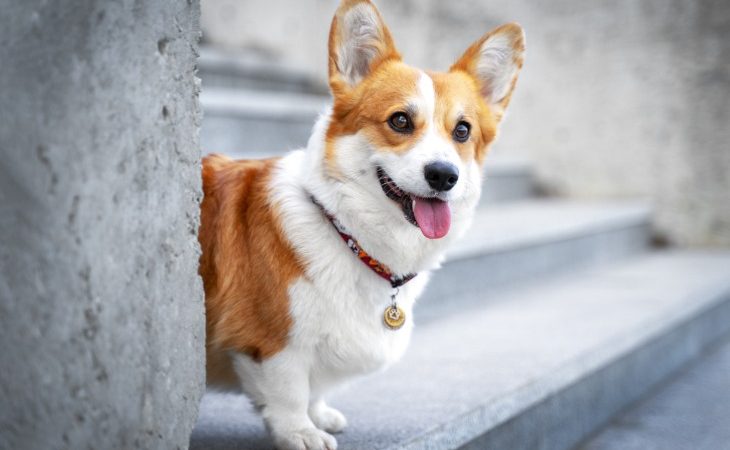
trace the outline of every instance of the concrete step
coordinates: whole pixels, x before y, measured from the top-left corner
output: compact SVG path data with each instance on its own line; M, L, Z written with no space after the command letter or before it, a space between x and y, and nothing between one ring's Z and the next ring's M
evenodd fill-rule
M607 427L578 447L579 450L642 450L651 449L674 450L730 450L730 338L704 354L698 362L687 368L654 391L637 405L615 417Z
M410 348L402 361L383 373L359 380L330 400L348 416L350 427L337 437L341 449L531 449L568 449L730 331L730 253L670 252L647 255L593 270L584 270L491 293L479 293L439 320L417 325ZM243 395L212 393L205 396L191 442L191 449L271 449L263 425Z
M294 66L289 65L249 53L226 51L222 49L202 46L198 60L198 75L201 79L204 89L211 88L225 88L297 92L322 95L328 93L328 88L324 82L315 79L309 74Z
M502 202L523 200L536 196L536 190L532 165L527 159L515 157L492 155L487 156L484 166L484 180L480 206Z
M201 91L200 98L204 116L201 132L201 145L205 153L214 152L245 158L260 158L281 155L290 150L305 147L317 116L324 111L329 102L329 97L294 92L245 90L217 88L205 88Z
M542 199L493 205L480 208L469 231L450 251L443 266L434 276L421 301L436 315L450 304L443 299L462 298L461 294L468 294L464 298L511 283L566 271L570 271L621 259L646 250L649 242L651 209L646 202L638 201L597 202Z

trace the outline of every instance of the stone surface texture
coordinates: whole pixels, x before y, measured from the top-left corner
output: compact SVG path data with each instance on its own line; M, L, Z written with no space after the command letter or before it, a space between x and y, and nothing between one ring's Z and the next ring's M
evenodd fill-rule
M730 448L730 363L730 341L726 341L708 353L695 365L684 371L630 410L614 419L609 426L581 446L579 450L680 450L684 449L713 450Z
M456 4L439 0L382 1L377 2L407 62L443 71L476 38L498 24L511 21L521 22L527 33L527 60L496 151L527 156L535 163L541 186L548 192L576 197L650 196L658 206L654 226L659 234L677 244L730 245L730 148L730 15L730 3L720 0L702 0L694 2L652 0L641 2L628 0L610 1L466 0ZM297 66L324 80L326 73L327 31L338 0L248 0L208 0L203 3L202 24L208 43L233 48Z
M198 133L200 123L195 66L199 28L198 0L145 2L78 0L67 2L0 0L0 154L0 449L79 449L186 448L204 386L204 316L202 284L198 276L198 203L201 197Z

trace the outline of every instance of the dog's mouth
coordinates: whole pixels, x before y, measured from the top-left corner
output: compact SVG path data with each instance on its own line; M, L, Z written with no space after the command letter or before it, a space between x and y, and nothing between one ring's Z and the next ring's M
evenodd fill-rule
M451 213L448 202L439 199L434 197L428 198L420 197L405 191L398 186L387 174L381 167L377 167L377 176L383 191L387 197L400 205L403 211L406 220L421 230L425 237L432 239L438 239L443 237L448 233L451 222Z

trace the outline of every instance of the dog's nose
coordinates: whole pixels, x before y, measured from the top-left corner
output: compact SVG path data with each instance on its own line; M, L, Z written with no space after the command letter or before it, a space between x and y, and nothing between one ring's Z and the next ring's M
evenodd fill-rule
M425 178L431 188L437 191L447 191L453 188L457 183L459 175L458 168L449 162L438 161L429 164L425 166L424 171Z

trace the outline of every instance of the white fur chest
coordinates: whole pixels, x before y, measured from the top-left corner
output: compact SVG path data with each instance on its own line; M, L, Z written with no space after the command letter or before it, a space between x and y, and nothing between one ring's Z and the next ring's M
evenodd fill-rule
M272 184L274 198L280 211L283 230L298 256L302 258L305 275L289 287L290 308L294 324L290 334L290 345L307 360L310 370L310 380L316 384L335 384L340 379L381 369L398 360L407 349L413 326L413 303L427 283L429 274L425 270L399 289L396 299L408 318L402 328L394 330L388 328L383 321L384 310L390 305L392 289L389 283L367 268L348 247L322 212L312 201L301 180L304 154L295 151L283 159L279 171Z
M403 354L408 346L413 326L412 308L413 298L405 295L404 288L398 296L399 305L406 313L407 319L403 327L397 330L390 329L384 324L383 313L389 302L389 285L385 290L375 282L388 286L385 281L376 277L363 283L364 275L371 275L359 268L362 273L346 280L338 279L323 280L315 284L303 279L295 283L290 289L291 308L295 323L292 333L292 342L300 352L309 353L310 370L314 377L335 382L338 378L376 371L398 360Z

